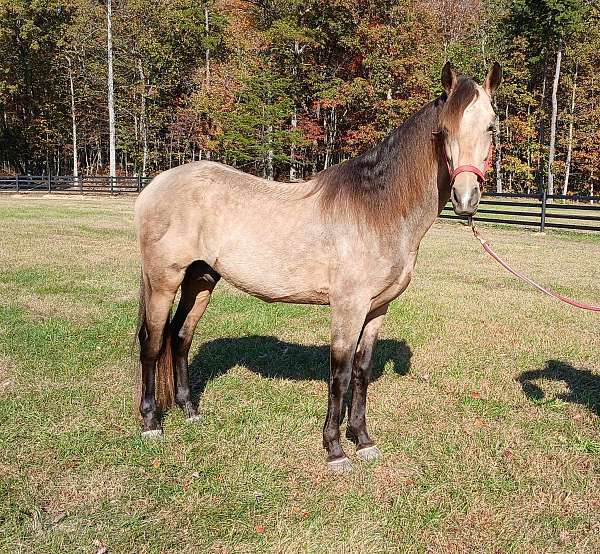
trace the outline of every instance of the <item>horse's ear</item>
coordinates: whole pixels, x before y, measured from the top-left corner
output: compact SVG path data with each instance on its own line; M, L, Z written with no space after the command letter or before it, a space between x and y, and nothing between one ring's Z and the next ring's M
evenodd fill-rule
M457 75L451 63L448 60L444 65L442 69L441 78L441 82L444 89L448 95L449 95L453 87L456 83L457 79Z
M502 80L502 70L500 65L498 62L494 62L493 66L490 69L487 76L485 81L484 88L489 95L492 96L500 85Z

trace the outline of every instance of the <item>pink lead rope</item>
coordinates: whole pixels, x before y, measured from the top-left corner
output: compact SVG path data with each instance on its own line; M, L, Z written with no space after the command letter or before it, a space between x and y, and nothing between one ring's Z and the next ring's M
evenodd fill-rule
M600 306L596 306L576 301L568 298L560 294L541 286L525 275L514 269L506 262L499 257L493 250L488 242L482 238L475 226L472 218L470 216L469 221L474 235L480 242L486 252L510 273L532 286L541 292L564 303L587 311L600 312ZM493 154L493 146L491 143L484 165L483 172L478 167L471 165L462 165L453 170L444 147L444 155L450 179L451 186L459 173L468 172L475 174L481 185L485 180L485 175L491 166Z
M545 288L538 284L528 277L520 272L514 269L506 262L499 257L493 250L488 242L482 238L479 232L476 228L471 218L470 220L472 230L474 235L480 242L486 252L508 271L512 274L534 287L541 292L549 296L572 306L582 309L595 312L600 312L600 306L596 306L576 301L568 298L551 290Z

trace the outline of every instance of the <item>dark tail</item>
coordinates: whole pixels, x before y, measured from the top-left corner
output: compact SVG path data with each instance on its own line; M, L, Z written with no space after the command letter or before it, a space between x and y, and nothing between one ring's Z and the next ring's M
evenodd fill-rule
M170 408L174 403L175 398L174 389L174 369L172 343L170 329L170 316L164 327L161 347L157 359L155 373L155 394L157 407L159 411L164 412ZM142 346L146 343L148 337L146 311L146 302L145 279L142 271L140 275L139 306L136 334L141 353ZM137 379L136 386L136 407L139 407L142 393L142 374L141 363L138 363Z

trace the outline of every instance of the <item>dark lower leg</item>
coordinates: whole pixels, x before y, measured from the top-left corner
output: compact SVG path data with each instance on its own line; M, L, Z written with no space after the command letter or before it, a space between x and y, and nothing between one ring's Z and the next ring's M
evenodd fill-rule
M186 418L192 418L197 415L197 411L192 401L188 370L187 353L185 354L175 355L175 364L174 373L176 390L175 399L177 404L183 411Z
M347 390L349 385L351 376L352 356L352 352L346 352L342 353L334 351L332 345L331 360L331 372L329 382L329 398L327 414L323 432L323 445L328 454L328 461L344 458L345 454L340 444L340 422L343 397Z
M352 398L349 413L347 429L347 437L354 442L359 450L374 445L374 443L369 436L366 423L366 410L367 392L371 377L373 352L379 330L383 321L384 314L371 320L366 324L354 359L352 371Z
M348 421L346 433L347 437L355 443L359 449L375 444L370 438L367 431L366 422L366 404L367 392L370 378L371 368L370 360L365 360L363 352L358 352L353 365L352 376L352 399L350 404Z
M356 304L350 305L332 305L332 341L331 345L329 390L327 415L323 431L323 443L328 455L328 462L345 458L345 454L340 443L340 422L343 398L347 391L351 380L353 359L356 348L365 319L364 307Z
M161 430L160 418L157 410L155 392L155 375L156 365L163 341L164 333L169 331L165 329L168 319L174 294L156 292L146 301L146 322L139 335L140 343L140 360L142 376L142 389L140 403L140 411L143 421L143 432Z
M216 280L195 279L190 281L183 280L181 298L171 328L174 351L174 374L176 390L175 398L177 403L183 410L187 418L194 418L197 414L197 410L192 401L188 364L188 357L195 329L207 306L210 299L210 294L216 283Z
M143 431L159 430L161 427L156 407L155 394L155 377L154 373L157 356L146 356L141 360L142 372L142 394L140 406L140 411L143 421Z

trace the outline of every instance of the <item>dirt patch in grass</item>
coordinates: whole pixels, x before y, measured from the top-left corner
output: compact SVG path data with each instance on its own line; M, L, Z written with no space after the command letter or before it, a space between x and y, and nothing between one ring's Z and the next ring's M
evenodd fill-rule
M11 371L15 366L14 362L7 357L0 355L0 397L6 394L8 394L13 383L11 377Z

